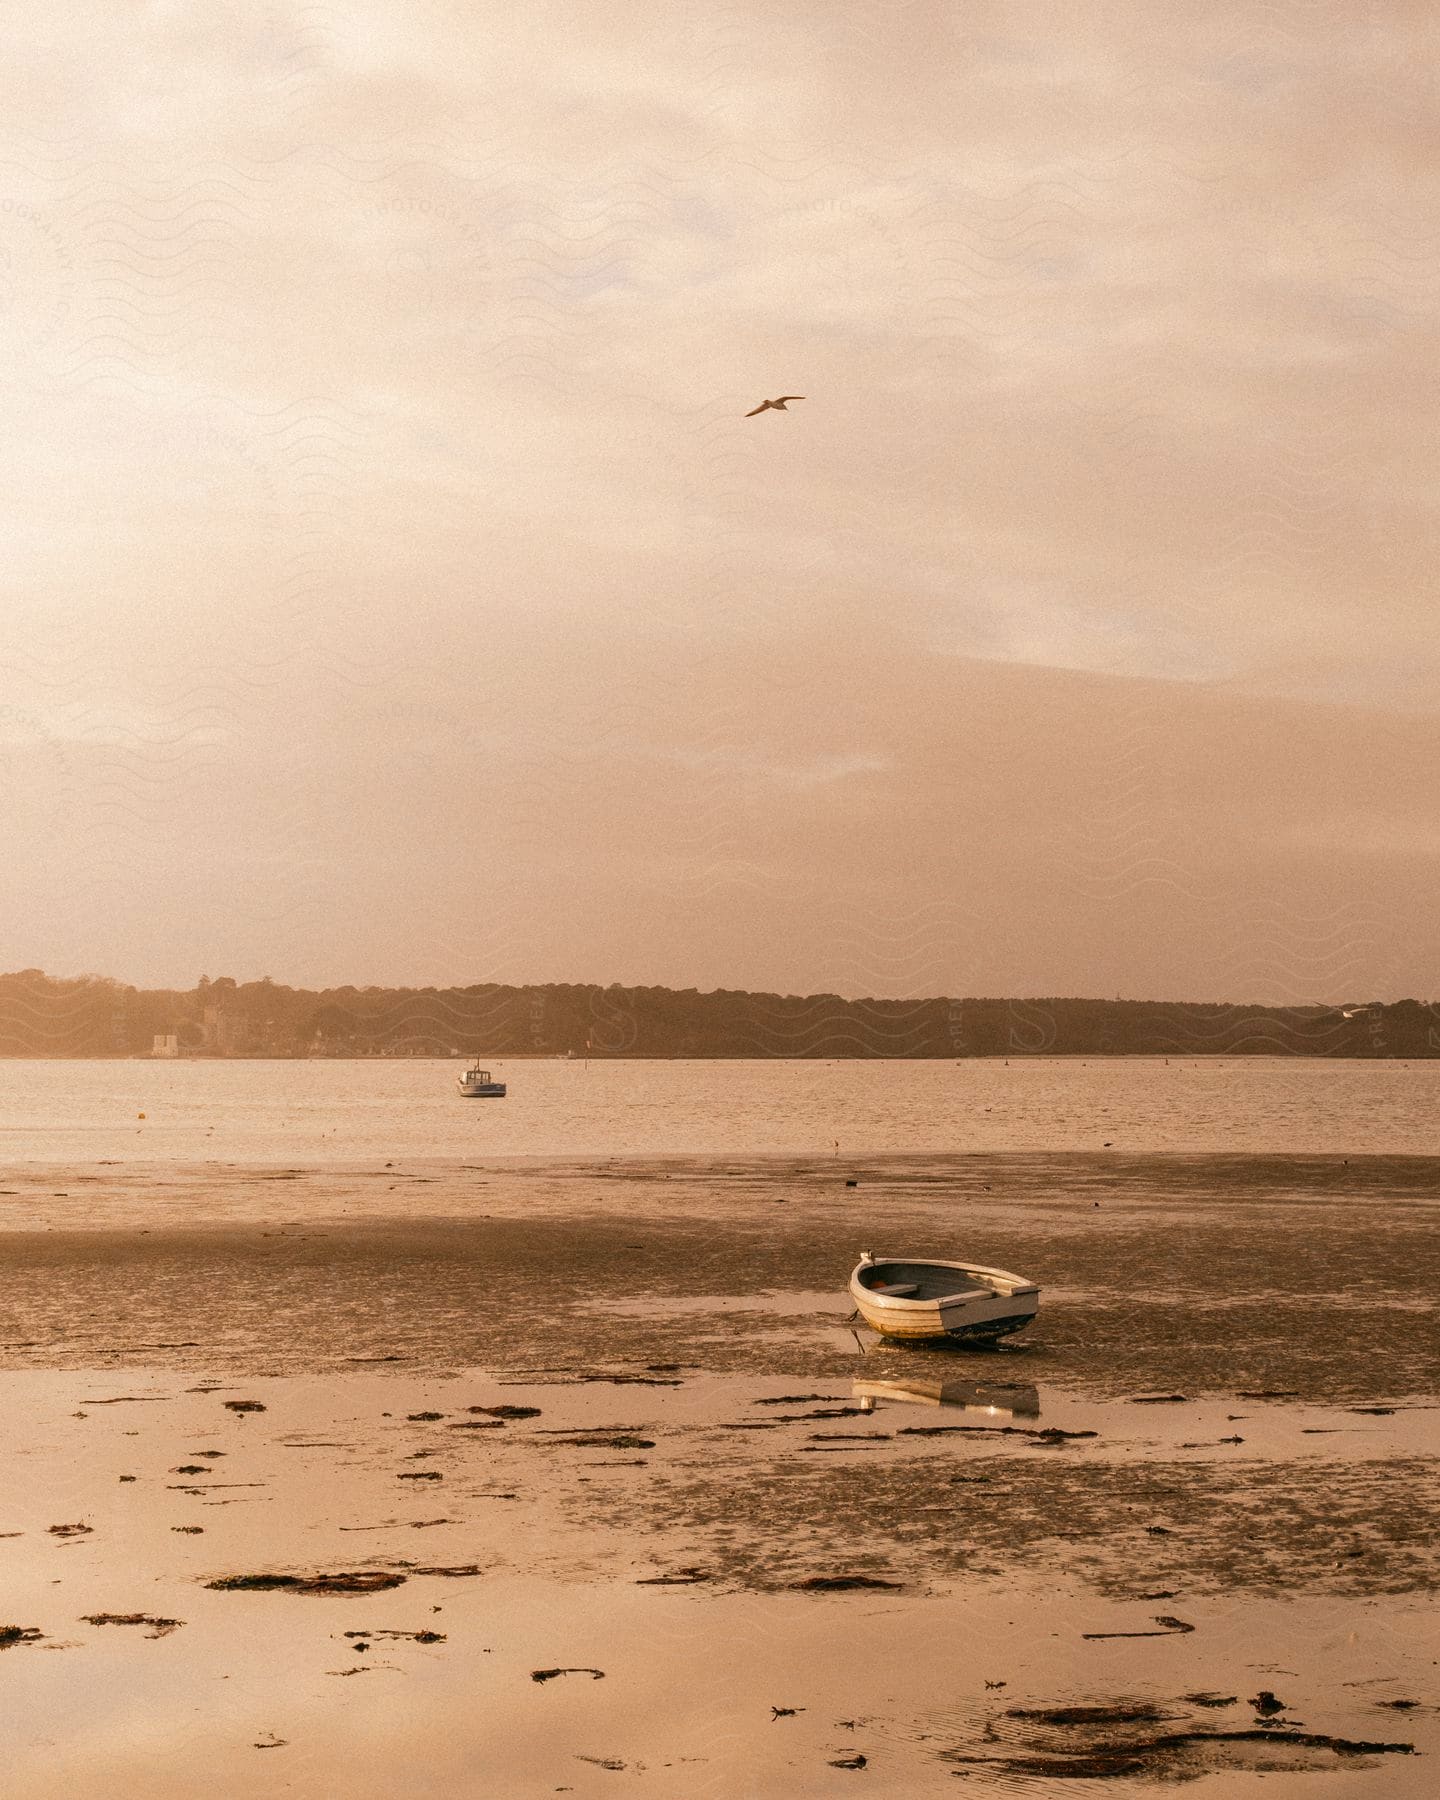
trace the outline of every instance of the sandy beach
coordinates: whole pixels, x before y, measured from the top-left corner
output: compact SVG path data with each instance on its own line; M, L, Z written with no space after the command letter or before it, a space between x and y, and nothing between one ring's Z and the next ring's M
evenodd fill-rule
M1439 1162L1420 1158L1045 1156L385 1164L342 1168L28 1167L0 1181L0 1390L10 1451L0 1503L0 1672L15 1800L84 1796L597 1794L730 1795L1066 1791L1194 1780L1202 1793L1308 1793L1427 1794L1440 1733L1434 1308ZM1046 1291L1035 1327L1001 1351L895 1351L851 1330L843 1282L860 1248L942 1253L959 1238L976 1258L1024 1268ZM944 1381L949 1404L919 1404L904 1389Z

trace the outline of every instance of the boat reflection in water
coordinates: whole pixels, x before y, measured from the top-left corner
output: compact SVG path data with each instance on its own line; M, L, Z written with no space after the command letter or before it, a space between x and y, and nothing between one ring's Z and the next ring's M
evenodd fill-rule
M899 1379L858 1379L853 1384L853 1394L865 1412L873 1411L876 1402L882 1400L953 1408L988 1417L1037 1417L1040 1412L1039 1392L1035 1385L955 1380Z

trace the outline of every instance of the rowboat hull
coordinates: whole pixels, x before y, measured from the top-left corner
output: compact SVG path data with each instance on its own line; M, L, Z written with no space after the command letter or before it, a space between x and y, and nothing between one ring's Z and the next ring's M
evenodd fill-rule
M950 1262L920 1262L908 1259L873 1259L866 1257L853 1271L848 1290L857 1310L871 1328L885 1337L911 1341L941 1340L992 1342L1022 1329L1036 1316L1041 1289L1023 1278L1004 1271ZM893 1271L896 1293L878 1291ZM910 1294L897 1291L909 1286Z

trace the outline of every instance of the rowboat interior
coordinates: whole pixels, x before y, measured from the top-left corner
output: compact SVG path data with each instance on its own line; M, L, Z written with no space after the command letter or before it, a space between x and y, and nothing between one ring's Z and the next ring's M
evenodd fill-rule
M858 1278L862 1286L878 1294L894 1298L934 1301L1011 1292L1010 1284L984 1283L959 1270L930 1263L878 1262L866 1266L859 1271Z

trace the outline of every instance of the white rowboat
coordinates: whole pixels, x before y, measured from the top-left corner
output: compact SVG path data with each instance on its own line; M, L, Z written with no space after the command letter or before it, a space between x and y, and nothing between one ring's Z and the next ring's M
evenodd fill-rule
M850 1277L848 1292L869 1327L887 1337L915 1340L955 1339L993 1340L1024 1328L1038 1310L1040 1288L1023 1277L1000 1270L952 1261L927 1261L899 1258L876 1258L866 1251Z

